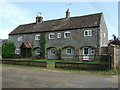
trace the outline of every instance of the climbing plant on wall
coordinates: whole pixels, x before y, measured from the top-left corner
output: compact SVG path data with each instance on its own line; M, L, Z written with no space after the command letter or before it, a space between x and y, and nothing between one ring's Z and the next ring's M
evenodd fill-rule
M44 33L41 33L41 36L39 41L41 52L42 50L42 55L40 56L45 57L45 46L46 42L45 35Z

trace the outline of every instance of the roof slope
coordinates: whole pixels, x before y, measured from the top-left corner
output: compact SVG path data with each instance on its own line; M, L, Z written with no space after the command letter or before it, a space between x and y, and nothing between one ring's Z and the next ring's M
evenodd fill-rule
M100 22L101 14L103 13L96 13L98 14L93 14L89 15L76 17L64 18L52 20L47 21L43 21L43 22L38 24L34 23L28 24L20 25L15 29L11 32L10 31L9 35L20 34L28 33L39 32L54 31L60 30L75 29L89 27L95 27L99 26Z

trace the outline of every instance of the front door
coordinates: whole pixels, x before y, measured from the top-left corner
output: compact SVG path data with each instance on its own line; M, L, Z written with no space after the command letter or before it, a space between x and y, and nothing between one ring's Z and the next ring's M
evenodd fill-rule
M89 60L89 49L90 48L87 47L83 48L83 60Z

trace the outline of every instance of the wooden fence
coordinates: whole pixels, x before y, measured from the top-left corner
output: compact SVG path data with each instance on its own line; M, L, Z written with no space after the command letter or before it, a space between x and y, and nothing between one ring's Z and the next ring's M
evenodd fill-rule
M35 61L23 60L25 61L21 60L2 60L3 65L4 64L7 64L20 65L32 66L41 67L47 67L47 62L41 61Z
M59 68L72 69L86 70L109 70L109 65L107 64L97 64L83 63L75 63L61 62L55 62L55 68Z

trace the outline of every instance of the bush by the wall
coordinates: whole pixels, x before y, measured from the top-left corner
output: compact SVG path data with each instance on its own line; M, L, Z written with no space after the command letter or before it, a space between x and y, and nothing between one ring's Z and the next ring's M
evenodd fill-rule
M13 55L15 51L15 47L16 48L13 42L6 42L2 44L2 57L5 58L11 58Z

